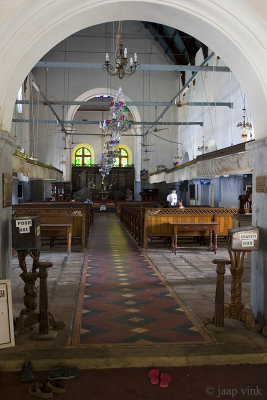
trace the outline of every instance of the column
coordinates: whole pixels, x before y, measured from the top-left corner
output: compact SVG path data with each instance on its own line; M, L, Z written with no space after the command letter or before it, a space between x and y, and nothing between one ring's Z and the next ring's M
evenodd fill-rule
M260 228L260 246L259 251L252 252L251 263L251 300L252 310L257 322L266 327L267 323L267 249L266 245L267 241L267 193L257 191L256 186L256 178L260 176L267 176L267 138L256 141L249 144L249 150L254 151L253 162L252 200L252 224Z
M9 279L11 276L11 254L12 240L11 231L12 203L12 155L16 148L15 139L7 132L0 130L0 255L1 259L0 266L0 279Z

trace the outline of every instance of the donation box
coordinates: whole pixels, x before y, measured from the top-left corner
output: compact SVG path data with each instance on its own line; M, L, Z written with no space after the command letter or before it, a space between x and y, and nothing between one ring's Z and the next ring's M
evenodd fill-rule
M38 216L34 216L30 217L28 216L22 217L24 216L12 219L12 246L15 250L26 249L38 249L41 247L40 230L40 219Z
M232 229L229 230L229 239L230 245L232 250L241 251L251 251L258 250L259 248L259 229L255 227L251 226L246 226L248 227L244 227Z

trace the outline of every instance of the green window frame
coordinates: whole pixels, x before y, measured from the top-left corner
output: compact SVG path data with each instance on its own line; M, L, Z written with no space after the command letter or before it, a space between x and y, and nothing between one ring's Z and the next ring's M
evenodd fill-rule
M121 148L119 148L119 153L116 158L116 160L113 164L113 167L127 167L128 165L128 160L129 158L128 153L125 149Z
M89 149L85 147L80 147L80 148L76 150L75 154L74 165L77 166L87 166L91 165L91 153Z

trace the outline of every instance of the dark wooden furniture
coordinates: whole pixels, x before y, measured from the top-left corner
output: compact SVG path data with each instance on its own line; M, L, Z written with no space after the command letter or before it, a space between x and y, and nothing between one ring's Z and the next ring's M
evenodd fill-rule
M177 247L177 241L178 233L181 235L190 232L190 235L194 235L201 236L203 234L208 232L210 237L209 244L209 249L216 253L217 249L217 232L218 222L172 222L174 221L168 223L173 227L172 242L172 250L176 255Z
M238 197L239 201L239 207L238 214L245 214L246 212L245 207L246 203L248 205L247 209L247 213L252 213L252 199L251 201L252 195L252 187L249 187L247 190L245 195L241 195Z
M76 192L86 187L88 187L93 183L94 188L92 191L92 198L93 202L100 202L102 195L98 192L102 190L104 185L111 192L109 198L115 202L125 200L126 196L126 190L129 189L134 193L135 170L133 165L126 167L116 167L112 168L109 175L105 176L104 183L102 185L102 177L99 171L101 166L96 164L95 165L84 167L72 166L72 191Z
M93 221L93 209L91 204L76 202L31 202L12 206L13 218L21 216L39 216L41 220L41 236L48 235L53 239L58 236L66 236L68 233L68 238L79 238L81 242L81 250L84 251L86 244L90 226ZM63 224L63 226L53 227L49 224ZM70 223L72 228L70 233Z
M51 190L51 195L55 200L56 201L69 201L71 198L71 183L69 182L61 181L51 182L52 187Z
M151 201L157 202L158 200L158 189L144 189L142 193L142 200L144 201L153 202Z
M49 213L45 211L44 212L40 211L40 221L41 237L49 236L50 240L50 247L54 247L54 241L57 236L62 236L63 231L67 237L67 252L69 256L71 250L72 232L72 228L71 215L66 209L60 213L57 212L57 210L51 210Z

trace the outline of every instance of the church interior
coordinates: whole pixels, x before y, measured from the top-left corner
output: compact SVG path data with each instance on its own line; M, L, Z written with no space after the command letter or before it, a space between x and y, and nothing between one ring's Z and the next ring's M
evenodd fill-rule
M167 376L155 377L162 387L175 386L174 379L180 368L253 364L262 372L252 372L233 393L226 382L214 383L213 392L205 392L204 383L194 391L203 390L203 395L243 397L242 386L249 382L251 396L267 389L262 375L266 374L267 266L266 233L267 226L266 89L266 7L260 2L240 0L228 7L228 15L216 2L209 8L210 1L202 0L202 12L193 1L188 10L176 0L174 5L132 1L104 5L98 1L95 9L89 0L72 5L63 0L42 10L40 0L30 8L17 4L4 15L0 27L6 30L6 48L0 48L7 62L2 65L0 107L1 125L0 140L1 168L0 289L0 305L3 309L0 348L0 376L8 374L4 391L9 396L12 379L28 381L30 385L17 388L17 395L26 400L28 394L49 398L65 389L65 380L76 377L74 370L80 369L80 387L77 391L83 399L84 370L118 370L123 375L128 368L142 368L152 382L156 368L168 371ZM14 57L13 40L6 25L11 20L18 21L19 10L21 19L16 35L26 29L24 51L22 35L18 42L22 47ZM34 383L32 371L43 380L42 371L50 371L47 382L41 385ZM255 34L244 23L250 17ZM185 388L184 399L190 398L190 390ZM67 383L67 397L73 393ZM238 4L240 15L234 14ZM147 396L155 395L147 388Z

